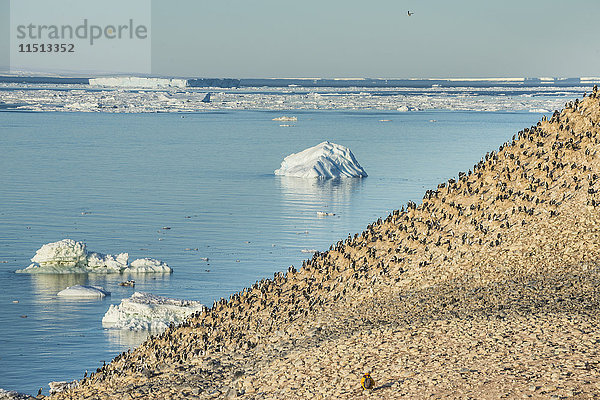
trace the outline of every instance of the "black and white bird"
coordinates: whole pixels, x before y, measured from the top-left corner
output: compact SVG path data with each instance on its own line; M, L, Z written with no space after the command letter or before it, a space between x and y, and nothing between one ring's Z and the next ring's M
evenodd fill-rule
M413 15L415 13L413 12L408 11L408 15L409 17Z

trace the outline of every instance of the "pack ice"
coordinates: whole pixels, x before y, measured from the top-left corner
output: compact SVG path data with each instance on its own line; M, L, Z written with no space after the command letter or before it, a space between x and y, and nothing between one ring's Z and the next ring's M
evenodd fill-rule
M111 305L102 319L102 324L105 328L118 329L125 329L137 331L142 330L163 330L167 328L170 323L177 324L183 322L186 317L197 311L201 311L205 308L201 303L196 301L176 299L164 297L142 292L136 292L129 298L123 299L119 305Z
M360 165L351 151L347 147L326 141L315 146L290 155L284 158L279 169L274 171L275 175L291 176L295 177L324 179L352 177L367 177L367 173Z
M138 259L128 264L129 257L128 253L121 253L117 255L104 254L87 251L85 243L67 239L46 244L39 249L31 260L32 264L24 269L16 270L17 273L132 273L169 273L173 271L165 262L149 258Z

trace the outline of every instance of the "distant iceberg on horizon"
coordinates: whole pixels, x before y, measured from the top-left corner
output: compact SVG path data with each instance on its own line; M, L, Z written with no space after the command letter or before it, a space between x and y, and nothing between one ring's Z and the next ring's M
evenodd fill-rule
M325 141L315 146L290 155L284 158L279 169L274 171L274 175L308 178L327 179L364 177L368 176L364 169L362 168L349 148L341 145Z
M188 79L166 78L159 78L127 76L121 77L107 77L89 78L89 86L117 87L132 88L149 88L153 89L162 88L184 88L188 86Z
M121 253L116 255L88 252L85 243L66 238L60 241L46 244L39 249L31 260L32 264L26 268L17 270L16 273L43 273L54 274L77 273L100 273L104 274L113 273L171 273L172 269L165 263L159 260L148 258L137 259L130 263L128 253Z

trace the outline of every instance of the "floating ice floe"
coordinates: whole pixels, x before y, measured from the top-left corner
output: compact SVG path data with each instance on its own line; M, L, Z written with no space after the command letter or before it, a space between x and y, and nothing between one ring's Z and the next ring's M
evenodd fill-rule
M46 244L39 249L31 260L32 264L24 269L17 270L16 273L169 273L173 271L165 262L149 258L138 259L128 264L129 257L128 253L121 253L117 255L104 254L87 251L85 243L67 239Z
M334 213L320 211L317 211L317 217L322 217L333 216L337 215Z
M135 271L137 273L142 273L165 272L171 272L171 268L165 263L159 260L154 259L150 258L143 258L141 259L137 259L131 262L127 270L131 271Z
M274 121L283 121L288 122L297 121L297 117L293 116L289 117L290 116L280 116L282 117L278 117L271 119Z
M98 286L75 285L67 288L57 293L57 296L63 297L78 298L103 298L106 296L110 296L111 293L107 291L102 287Z
M357 161L350 149L341 145L325 141L315 146L294 154L287 156L282 162L280 168L274 171L275 175L279 175L306 178L316 178L323 179L353 177L367 177L367 174Z
M105 328L116 329L124 329L136 331L143 330L163 330L167 328L170 323L177 324L183 322L185 318L197 311L201 311L205 308L200 302L194 301L169 298L141 292L136 292L129 298L123 299L119 305L111 305L102 319L102 324Z
M128 253L121 253L115 256L109 254L105 255L100 253L90 252L87 258L87 269L91 272L96 272L96 270L108 269L109 270L120 271L128 268Z
M536 109L530 109L529 112L534 113L550 113L552 112L548 110L543 108L540 108Z

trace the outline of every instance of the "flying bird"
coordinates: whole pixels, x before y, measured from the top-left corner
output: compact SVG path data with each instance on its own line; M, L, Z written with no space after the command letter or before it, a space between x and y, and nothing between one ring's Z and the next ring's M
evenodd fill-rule
M413 15L414 13L415 12L410 13L412 12L408 11L408 15L409 17Z

